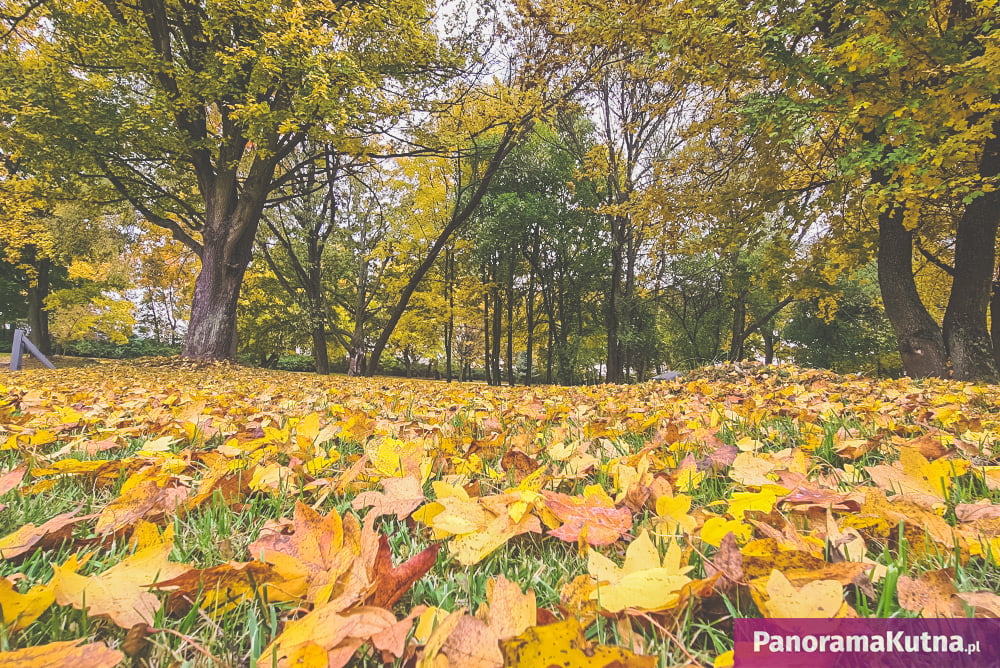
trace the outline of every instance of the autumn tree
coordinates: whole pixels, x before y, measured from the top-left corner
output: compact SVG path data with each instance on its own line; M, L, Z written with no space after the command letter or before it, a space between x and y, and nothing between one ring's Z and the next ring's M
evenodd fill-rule
M868 212L874 220L880 290L887 315L894 326L905 371L913 376L945 376L951 371L956 378L992 380L997 376L986 318L995 261L996 227L1000 209L997 181L1000 170L1000 109L997 97L996 11L993 3L971 1L834 4L754 2L736 7L694 2L675 3L672 8L687 19L677 26L676 52L694 63L703 63L713 86L726 86L731 104L764 121L774 141L812 141L836 158L834 164L817 160L817 174L834 182L844 198L855 201L854 212ZM915 239L943 244L954 239L953 282L942 327L928 311L914 281ZM957 214L943 225L931 212L941 200L960 204Z
M199 255L201 261L183 353L190 358L225 359L235 354L236 307L260 218L272 192L284 181L278 165L309 137L327 138L368 131L381 119L404 112L404 100L442 57L428 22L430 7L422 0L364 2L123 3L116 0L36 3L11 0L3 4L8 36L3 45L0 111L6 119L1 139L7 151L24 161L68 164L81 174L106 180L150 222L165 228Z

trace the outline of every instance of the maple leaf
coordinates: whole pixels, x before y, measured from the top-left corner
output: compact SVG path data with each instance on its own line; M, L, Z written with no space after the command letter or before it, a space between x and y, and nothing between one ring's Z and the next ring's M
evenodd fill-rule
M425 500L420 480L414 476L409 476L404 478L383 478L380 483L385 492L365 492L357 496L352 503L352 507L357 510L372 506L376 518L384 515L395 514L399 520L403 520L415 511Z
M405 640L415 618L423 609L416 609L406 618L399 620L389 611L379 607L363 606L344 611L333 601L319 606L303 617L287 623L283 630L262 653L257 665L261 668L284 668L294 666L339 668L350 663L358 649L365 643L371 643L375 648L387 654L389 661L403 655Z
M344 584L340 581L351 569L361 553L361 532L356 518L349 514L343 520L334 508L325 517L301 502L297 502L293 514L293 519L286 532L267 532L248 546L250 554L271 565L282 575L291 591L304 590L306 600L321 603L327 602Z
M49 583L36 585L23 594L17 592L12 582L6 578L0 578L0 622L8 629L16 631L27 627L45 612L55 601L55 594L53 584Z
M488 579L486 583L486 594L487 602L476 611L476 617L482 620L494 633L500 641L520 634L536 623L537 616L536 597L532 589L525 594L517 584L501 575L495 578Z
M372 605L389 608L394 604L409 590L413 583L427 573L434 565L440 544L430 546L398 566L393 567L388 539L385 535L380 535L378 551L371 567L371 578L374 589L369 601Z
M505 664L527 668L547 668L552 665L580 668L606 668L611 665L622 668L652 668L657 665L657 657L636 655L626 649L593 644L586 640L580 623L575 617L548 625L532 627L519 636L504 641L501 646Z
M107 504L99 515L94 531L99 534L106 534L115 532L131 525L142 518L152 522L158 521L167 514L177 509L188 495L188 489L171 486L165 486L154 480L148 480L128 487L119 497Z
M909 611L919 613L925 618L954 617L965 617L965 610L961 600L957 598L958 591L954 583L954 574L949 568L923 572L917 579L906 575L900 575L897 581L897 594L900 607Z
M679 543L671 540L667 553L661 560L658 550L645 530L627 547L624 564L619 568L609 559L595 551L588 552L588 571L595 579L598 585L591 598L597 600L602 609L612 612L618 612L627 608L648 611L665 610L675 606L680 600L681 589L692 581L686 574L692 570L691 566L682 565L684 558Z
M550 531L549 534L567 542L580 542L595 546L612 544L632 528L632 513L626 508L617 509L606 495L592 494L582 498L549 491L543 492L547 509L563 523L559 528Z
M834 580L815 580L797 588L781 571L773 569L768 578L758 578L751 583L751 596L765 617L770 618L816 618L857 617L856 613L844 600L843 584Z
M271 565L256 561L244 562L230 562L203 569L187 568L176 576L150 583L150 589L169 592L167 611L172 614L188 611L196 602L216 616L220 616L249 599L258 596L263 600L273 602L299 600L305 593L304 583L300 580L290 583Z
M126 657L122 652L109 648L102 642L96 642L80 645L83 639L57 642L0 653L0 668L26 668L36 666L44 666L48 668L78 668L82 666L89 668L112 668L122 662Z
M149 591L150 584L159 577L170 577L188 570L189 566L168 561L168 557L173 548L173 525L168 526L162 535L154 524L142 523L136 527L134 541L136 545L136 552L97 576L88 577L75 573L88 559L73 555L64 564L54 566L53 584L56 601L61 605L70 605L76 609L85 610L90 617L106 617L123 628L128 629L139 623L152 624L161 603L157 596Z
M961 475L969 468L970 463L965 460L956 459L948 460L941 459L931 462L917 448L905 447L900 449L900 458L895 464L864 467L878 487L891 490L917 503L931 507L942 506L949 497L954 477Z
M24 525L12 533L0 539L0 558L7 559L14 559L36 549L54 546L71 537L73 530L78 523L92 519L94 515L75 517L77 509L57 516L40 525L36 525L29 523Z

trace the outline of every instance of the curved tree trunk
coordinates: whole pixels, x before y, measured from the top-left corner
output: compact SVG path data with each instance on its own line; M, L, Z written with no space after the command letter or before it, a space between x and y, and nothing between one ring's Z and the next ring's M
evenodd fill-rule
M914 377L947 377L947 357L940 327L927 311L919 296L913 276L913 232L904 228L902 208L880 212L879 219L878 278L886 314L895 332L905 374Z
M990 191L977 198L967 205L957 228L953 283L943 325L944 339L952 365L954 378L961 380L996 382L998 374L991 337L987 323L987 309L990 302L995 262L995 248L998 224L1000 220L1000 191ZM986 178L1000 176L1000 137L995 136L986 142L980 164L980 174ZM994 133L1000 133L1000 121L994 125Z

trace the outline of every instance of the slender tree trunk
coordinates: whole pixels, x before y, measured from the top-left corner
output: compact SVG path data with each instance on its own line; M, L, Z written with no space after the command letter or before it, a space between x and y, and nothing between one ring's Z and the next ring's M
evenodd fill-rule
M455 321L454 314L454 282L455 262L453 249L448 248L445 255L445 286L446 299L448 306L448 315L444 330L444 343L446 362L446 382L452 382L453 378L452 358L453 350Z
M534 313L534 283L535 275L533 270L529 268L529 275L528 288L525 306L526 326L526 365L524 377L524 381L525 385L532 385L532 379L533 353L535 320Z
M514 321L514 269L513 254L508 259L509 269L507 277L506 290L506 318L507 322L506 335L506 373L509 386L513 386L515 382L514 360L513 355Z
M746 324L746 298L745 293L741 291L737 296L733 308L733 317L731 327L731 339L728 354L728 361L733 363L741 361L744 356L744 348L745 340L747 335L745 330Z
M494 280L491 291L492 295L491 300L493 304L492 321L491 348L491 373L493 384L498 386L503 383L503 375L500 367L501 353L502 313L500 301L500 292L499 287Z
M996 382L998 378L998 367L994 357L993 343L987 324L987 309L990 302L995 263L995 249L998 223L1000 219L1000 191L993 190L985 193L967 205L957 226L953 282L943 324L944 340L952 366L953 377L960 380ZM1000 175L1000 135L1000 121L994 124L994 136L986 142L980 164L980 175L987 179Z
M483 288L483 315L484 371L484 380L489 385L493 384L491 365L491 344L490 327L491 323L490 310L490 291L488 288L488 276L484 265L481 270Z
M770 365L774 363L775 355L776 336L772 325L769 321L766 326L761 328L761 333L764 343L764 362L766 365Z
M879 213L878 279L886 314L895 332L905 373L912 377L947 377L947 358L941 329L927 311L919 296L913 276L913 232L904 228L902 208L897 208Z
M624 222L619 221L618 217L612 217L611 225L612 237L611 268L607 295L606 316L606 343L607 349L606 382L611 383L622 382L622 356L621 343L619 339L621 323L621 287L624 271Z

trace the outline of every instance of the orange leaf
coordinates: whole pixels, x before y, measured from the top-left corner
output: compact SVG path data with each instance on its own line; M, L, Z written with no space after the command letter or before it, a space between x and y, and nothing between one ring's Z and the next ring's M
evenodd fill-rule
M546 507L564 524L549 534L568 542L582 541L591 545L607 545L616 541L632 528L632 513L626 508L618 509L596 494L584 498L571 496L555 492L545 491Z
M47 668L112 668L125 659L125 655L119 651L108 648L102 641L81 645L82 639L58 642L7 652L0 652L0 668L31 668L43 666Z

